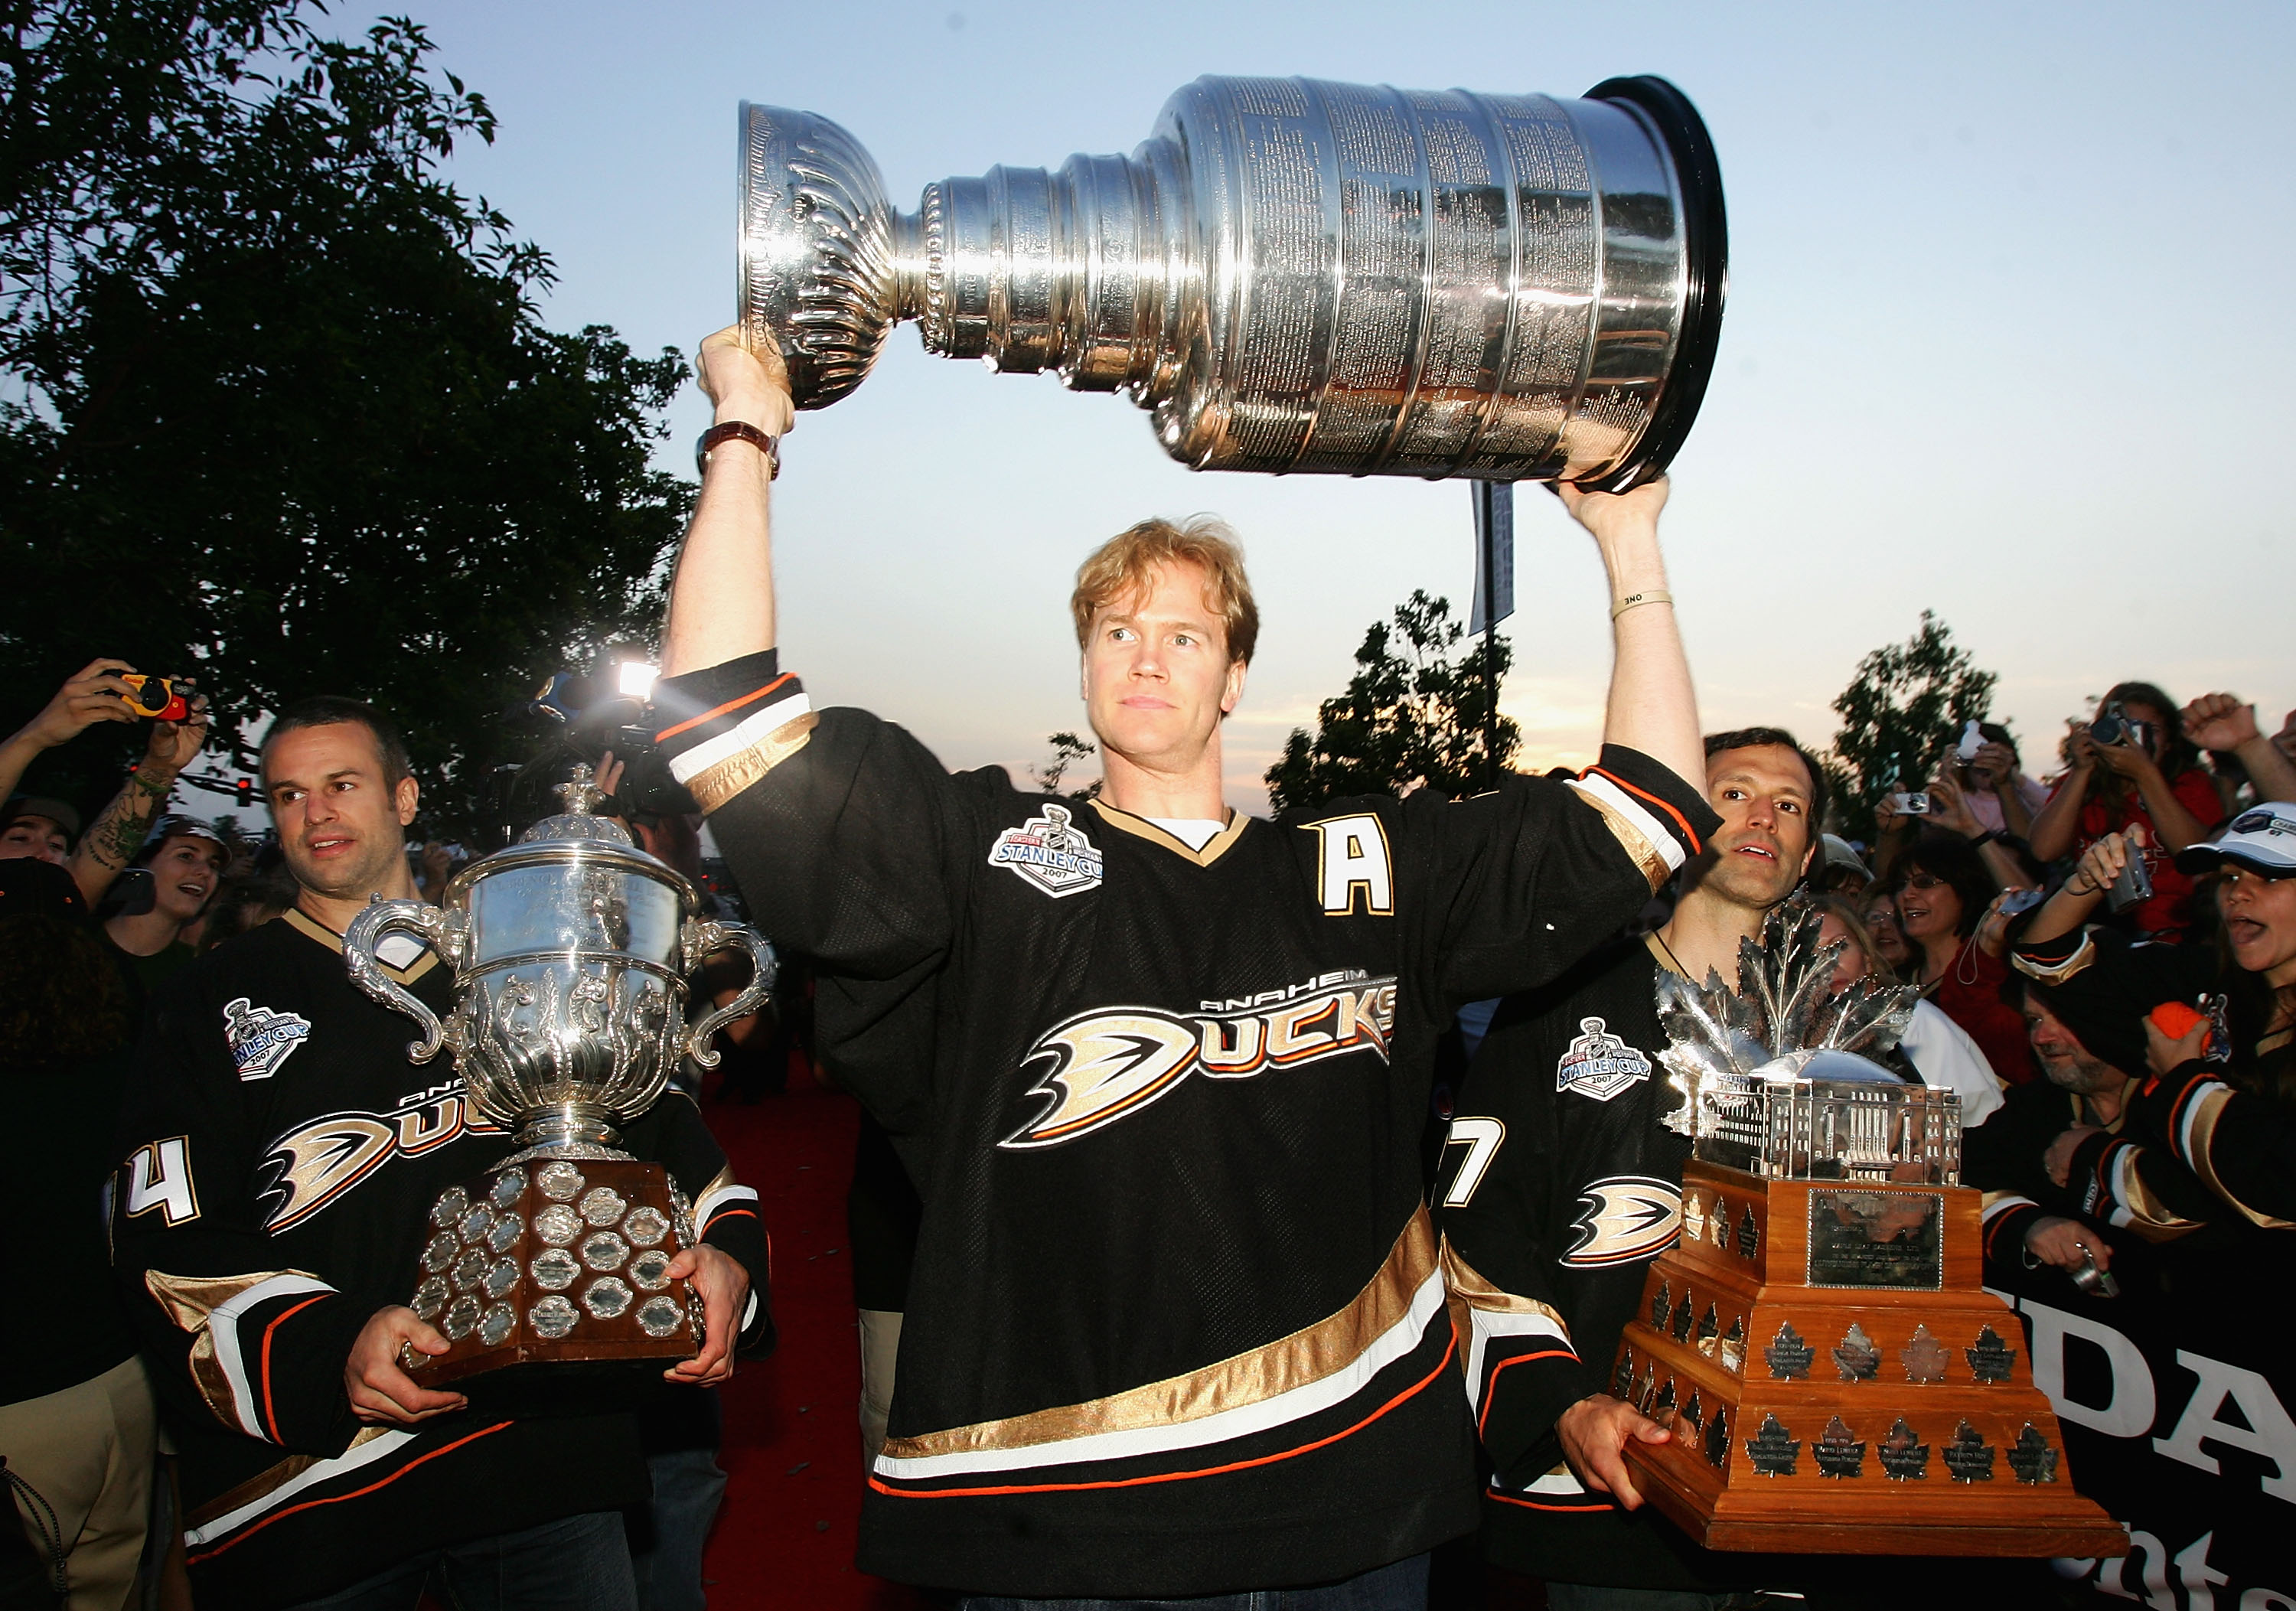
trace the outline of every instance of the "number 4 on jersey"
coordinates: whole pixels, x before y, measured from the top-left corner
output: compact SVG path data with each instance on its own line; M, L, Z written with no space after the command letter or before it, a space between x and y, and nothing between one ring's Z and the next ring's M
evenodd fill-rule
M1459 1117L1451 1121L1445 1146L1464 1145L1469 1149L1443 1198L1446 1206L1459 1207L1468 1204L1505 1136L1505 1123L1493 1117Z
M187 1160L187 1138L180 1137L147 1144L130 1155L126 1165L127 1179L127 1216L135 1217L157 1209L162 1212L170 1228L198 1217L196 1199Z

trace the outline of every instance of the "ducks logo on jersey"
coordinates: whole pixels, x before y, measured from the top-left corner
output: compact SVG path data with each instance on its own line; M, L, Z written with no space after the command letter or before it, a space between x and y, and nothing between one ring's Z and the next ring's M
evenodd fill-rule
M1348 971L1241 999L1204 1003L1199 1015L1182 1015L1147 1007L1113 1007L1078 1015L1043 1033L1021 1062L1021 1068L1047 1065L1027 1096L1051 1098L1039 1114L999 1145L1005 1149L1024 1150L1062 1145L1140 1111L1199 1072L1210 1079L1238 1080L1369 1048L1385 1061L1395 1015L1397 980Z

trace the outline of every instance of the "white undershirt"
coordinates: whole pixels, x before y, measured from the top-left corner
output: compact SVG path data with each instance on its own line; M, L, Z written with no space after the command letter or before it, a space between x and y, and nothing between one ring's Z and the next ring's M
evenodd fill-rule
M1208 819L1184 819L1156 818L1145 818L1163 829L1187 845L1191 851L1200 851L1227 826L1225 821Z
M422 941L414 936L402 933L392 933L385 936L375 947L375 956L390 966L403 971L411 966L427 949Z

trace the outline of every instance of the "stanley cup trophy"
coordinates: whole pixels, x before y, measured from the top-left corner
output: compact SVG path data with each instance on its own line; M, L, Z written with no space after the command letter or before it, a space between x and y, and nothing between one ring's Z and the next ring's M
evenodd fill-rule
M411 1308L450 1341L445 1354L406 1356L410 1376L426 1388L488 1372L486 1393L545 1401L578 1377L626 1374L697 1353L705 1333L700 1296L666 1271L695 1237L691 1204L663 1168L616 1149L619 1130L654 1104L683 1056L713 1067L712 1032L759 1007L773 981L773 958L747 928L701 918L697 892L680 873L635 846L619 824L592 814L599 797L586 766L560 791L569 808L456 875L436 907L408 900L373 903L350 925L342 950L350 978L373 999L415 1020L423 1032L408 1054L419 1064L448 1046L472 1105L525 1146L480 1179L449 1188L430 1210L429 1238L409 1283ZM455 969L455 1003L445 1023L376 966L376 947L398 931L421 937ZM736 999L689 1027L683 1018L687 974L728 945L750 955L756 976Z
M739 318L752 345L778 339L799 408L827 407L862 382L893 325L915 319L927 350L1014 373L1056 371L1072 390L1128 392L1173 456L1194 469L1568 481L1616 491L1660 474L1690 431L1713 362L1726 287L1726 233L1718 171L1709 135L1686 97L1659 78L1612 78L1579 98L1403 90L1304 79L1206 77L1178 91L1133 155L1073 156L1058 170L1007 167L928 185L915 214L895 213L873 160L846 130L817 115L744 103L741 114Z
M1610 1389L1670 1428L1669 1443L1626 1446L1644 1491L1660 1510L1709 1549L1816 1553L2105 1557L2126 1553L2125 1530L2072 1488L2055 1414L2034 1382L2013 1313L1981 1286L1979 1192L1959 1186L1959 1099L1951 1092L1907 1084L1857 1052L1895 1046L1917 999L1912 988L1862 980L1837 998L1829 988L1841 945L1820 945L1818 913L1798 900L1769 915L1762 945L1742 941L1739 990L1663 975L1660 1007L1671 1044L1659 1056L1685 1100L1665 1122L1693 1140L1683 1182L1681 1237L1650 1267L1642 1304L1622 1336Z

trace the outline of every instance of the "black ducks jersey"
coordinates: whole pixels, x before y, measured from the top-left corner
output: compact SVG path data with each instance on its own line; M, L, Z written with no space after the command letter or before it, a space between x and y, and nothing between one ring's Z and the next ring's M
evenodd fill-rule
M158 996L126 1093L124 1161L111 1185L115 1263L178 1446L188 1560L201 1604L257 1608L303 1600L344 1587L423 1549L644 1500L649 1490L633 1417L620 1415L499 1419L464 1410L404 1427L362 1424L352 1414L343 1377L352 1343L377 1310L407 1302L436 1197L516 1151L515 1140L474 1109L447 1059L417 1066L406 1055L414 1024L363 995L346 977L339 938L299 911L223 945L170 981ZM754 1286L742 1342L754 1348L768 1339L766 1241L754 1190L736 1184L692 1100L672 1092L627 1129L625 1148L663 1163L693 1200L701 1236L747 1268ZM450 1003L450 972L426 951L390 975L443 1016Z
M1201 850L1121 810L1016 790L1001 769L949 775L912 736L858 711L814 712L765 654L665 682L655 698L674 772L693 790L763 930L819 966L818 1031L828 1064L896 1138L924 1202L887 1443L869 1478L860 1557L864 1569L906 1581L1021 1596L1174 1597L1338 1579L1409 1555L1473 1526L1473 1449L1417 1153L1436 1038L1458 1004L1548 980L1633 916L1714 820L1700 793L1647 757L1612 748L1580 779L1517 779L1472 801L1360 798L1267 820L1236 815Z

